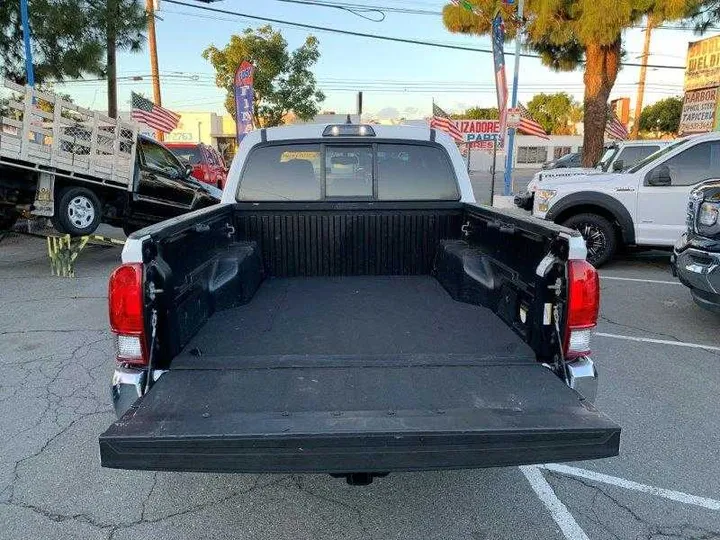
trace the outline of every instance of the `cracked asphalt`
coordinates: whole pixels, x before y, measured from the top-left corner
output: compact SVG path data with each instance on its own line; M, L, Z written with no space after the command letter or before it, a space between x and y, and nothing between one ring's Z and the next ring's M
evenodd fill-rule
M103 470L99 465L97 437L114 419L108 390L112 367L112 342L107 330L106 281L119 258L119 248L90 247L79 256L76 279L51 277L43 240L15 235L0 241L0 474L0 539L109 539L272 538L481 539L564 538L562 531L518 468L395 474L358 489L328 476L220 475ZM570 465L645 484L720 500L720 354L709 350L595 337L593 355L602 376L597 406L624 427L620 457ZM543 476L589 539L720 539L720 512L544 469ZM696 308L682 286L602 279L602 315L599 332L712 345L719 345L720 318ZM673 281L667 266L667 254L653 252L626 256L600 271L606 276Z

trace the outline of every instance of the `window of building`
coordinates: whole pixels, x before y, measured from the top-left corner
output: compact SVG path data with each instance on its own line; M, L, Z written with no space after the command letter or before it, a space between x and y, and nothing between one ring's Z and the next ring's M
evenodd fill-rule
M565 155L570 153L571 151L571 147L569 146L556 146L553 151L554 159L558 159Z

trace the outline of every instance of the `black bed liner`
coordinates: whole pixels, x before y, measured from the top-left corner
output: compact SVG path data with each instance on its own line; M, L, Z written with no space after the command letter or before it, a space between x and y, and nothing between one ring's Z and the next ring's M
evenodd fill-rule
M501 357L535 363L535 354L529 346L489 309L454 300L435 278L427 276L345 276L341 277L273 278L265 280L248 305L216 312L173 362L172 369L189 364L203 366L204 357L263 355L316 355L461 354ZM191 355L201 353L199 358Z

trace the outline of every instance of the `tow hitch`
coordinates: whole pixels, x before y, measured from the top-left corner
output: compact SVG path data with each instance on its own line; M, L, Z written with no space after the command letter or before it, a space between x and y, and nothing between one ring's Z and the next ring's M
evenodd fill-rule
M348 484L354 486L365 486L371 484L375 478L380 478L388 476L388 472L363 473L357 472L355 473L333 473L329 474L334 478L345 478Z

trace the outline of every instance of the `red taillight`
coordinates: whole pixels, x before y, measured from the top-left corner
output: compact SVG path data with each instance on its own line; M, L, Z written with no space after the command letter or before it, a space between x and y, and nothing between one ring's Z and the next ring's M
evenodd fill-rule
M589 262L582 260L570 260L568 271L568 309L565 333L565 347L566 357L571 358L589 354L590 350L589 346L592 329L596 326L599 308L599 278L596 270Z
M117 335L117 361L125 363L147 365L142 277L142 265L138 263L120 265L112 274L109 283L109 314L111 330Z

